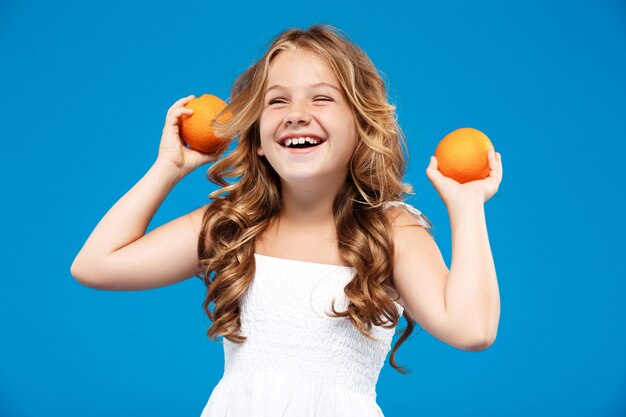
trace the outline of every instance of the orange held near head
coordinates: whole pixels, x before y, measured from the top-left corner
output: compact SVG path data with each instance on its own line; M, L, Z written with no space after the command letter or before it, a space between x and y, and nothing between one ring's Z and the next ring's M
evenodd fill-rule
M494 148L490 140L484 133L479 130L471 128L461 128L451 132L440 141L435 151L439 171L444 175L455 180L460 183L464 183L489 177L490 171L488 156L488 151Z
M224 109L228 104L215 95L205 94L188 102L185 107L194 110L192 115L183 114L180 119L180 126L182 139L192 148L203 153L213 153L229 142L230 139L220 138L215 135L211 127L218 113ZM222 123L228 121L232 116L232 112L226 112L219 117L217 121Z

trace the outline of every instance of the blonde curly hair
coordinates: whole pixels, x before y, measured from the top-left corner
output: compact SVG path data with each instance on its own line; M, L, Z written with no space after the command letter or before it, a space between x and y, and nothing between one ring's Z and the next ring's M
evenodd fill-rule
M237 78L232 88L230 103L214 120L229 110L234 116L225 123L213 125L216 135L226 138L238 137L237 148L208 168L207 179L221 187L209 195L211 201L204 214L198 247L199 262L198 277L204 280L208 290L202 307L213 322L206 334L215 341L220 335L235 343L243 343L247 338L241 334L240 301L251 283L255 274L255 241L280 214L281 200L280 178L266 159L258 156L256 151L260 144L259 124L270 63L282 51L299 49L311 52L328 63L334 72L354 112L359 141L349 163L349 173L333 204L339 252L344 262L356 269L356 275L343 290L349 301L346 311L338 312L332 307L334 317L346 317L367 339L374 340L369 333L372 325L393 328L399 323L400 315L394 303L398 298L391 279L394 248L390 221L384 212L384 202L402 200L405 194L413 194L411 185L402 182L407 162L403 152L406 147L406 139L397 122L394 105L387 103L385 83L367 55L342 32L333 26L318 24L304 30L294 28L283 31L275 37L264 55ZM408 324L392 351L389 363L401 373L407 373L395 360L396 351L414 329L413 319L405 308L403 314ZM231 184L225 178L240 178ZM208 307L214 302L213 313Z

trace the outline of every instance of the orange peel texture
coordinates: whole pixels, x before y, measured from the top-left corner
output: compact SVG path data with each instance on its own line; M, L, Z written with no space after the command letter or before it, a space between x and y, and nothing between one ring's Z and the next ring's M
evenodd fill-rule
M224 109L228 105L220 98L210 94L205 94L186 103L185 107L194 110L192 115L183 114L180 119L180 128L182 139L192 148L200 152L207 153L212 153L228 143L231 139L217 137L211 128L217 114ZM228 121L232 116L232 112L228 111L216 119L221 123Z
M439 171L444 175L455 180L460 183L464 183L485 178L489 176L490 170L488 156L488 151L494 148L488 137L482 131L472 128L459 128L446 135L438 144L435 151Z

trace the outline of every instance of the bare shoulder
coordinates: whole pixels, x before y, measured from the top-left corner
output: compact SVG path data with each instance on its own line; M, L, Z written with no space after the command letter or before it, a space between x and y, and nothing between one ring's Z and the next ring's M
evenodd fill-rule
M388 208L386 212L391 224L394 242L393 280L396 290L404 302L406 308L411 315L428 333L449 344L454 345L449 333L449 328L446 317L444 294L449 272L439 248L432 234L427 230L430 222L424 219L413 210L398 206Z
M385 211L391 225L395 250L394 257L394 270L400 270L407 266L408 258L419 256L431 255L436 252L440 256L441 254L433 236L426 225L430 222L417 218L415 214L409 212L401 206L397 207L390 207Z

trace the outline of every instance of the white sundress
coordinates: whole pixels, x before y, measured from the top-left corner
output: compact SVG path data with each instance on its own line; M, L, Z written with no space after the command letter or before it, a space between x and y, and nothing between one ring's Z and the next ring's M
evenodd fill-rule
M248 338L240 345L223 338L224 354L224 374L213 390L200 417L340 417L382 417L383 413L376 401L375 389L379 374L390 349L395 330L372 325L372 335L378 342L365 339L347 318L328 317L325 312L332 314L331 306L334 298L336 311L344 311L347 306L347 298L343 291L357 271L352 267L300 261L255 254L256 268L254 279L241 301L241 333ZM418 210L403 202L391 202L386 205L404 205L427 229L433 226ZM403 306L395 302L399 313L403 313Z

